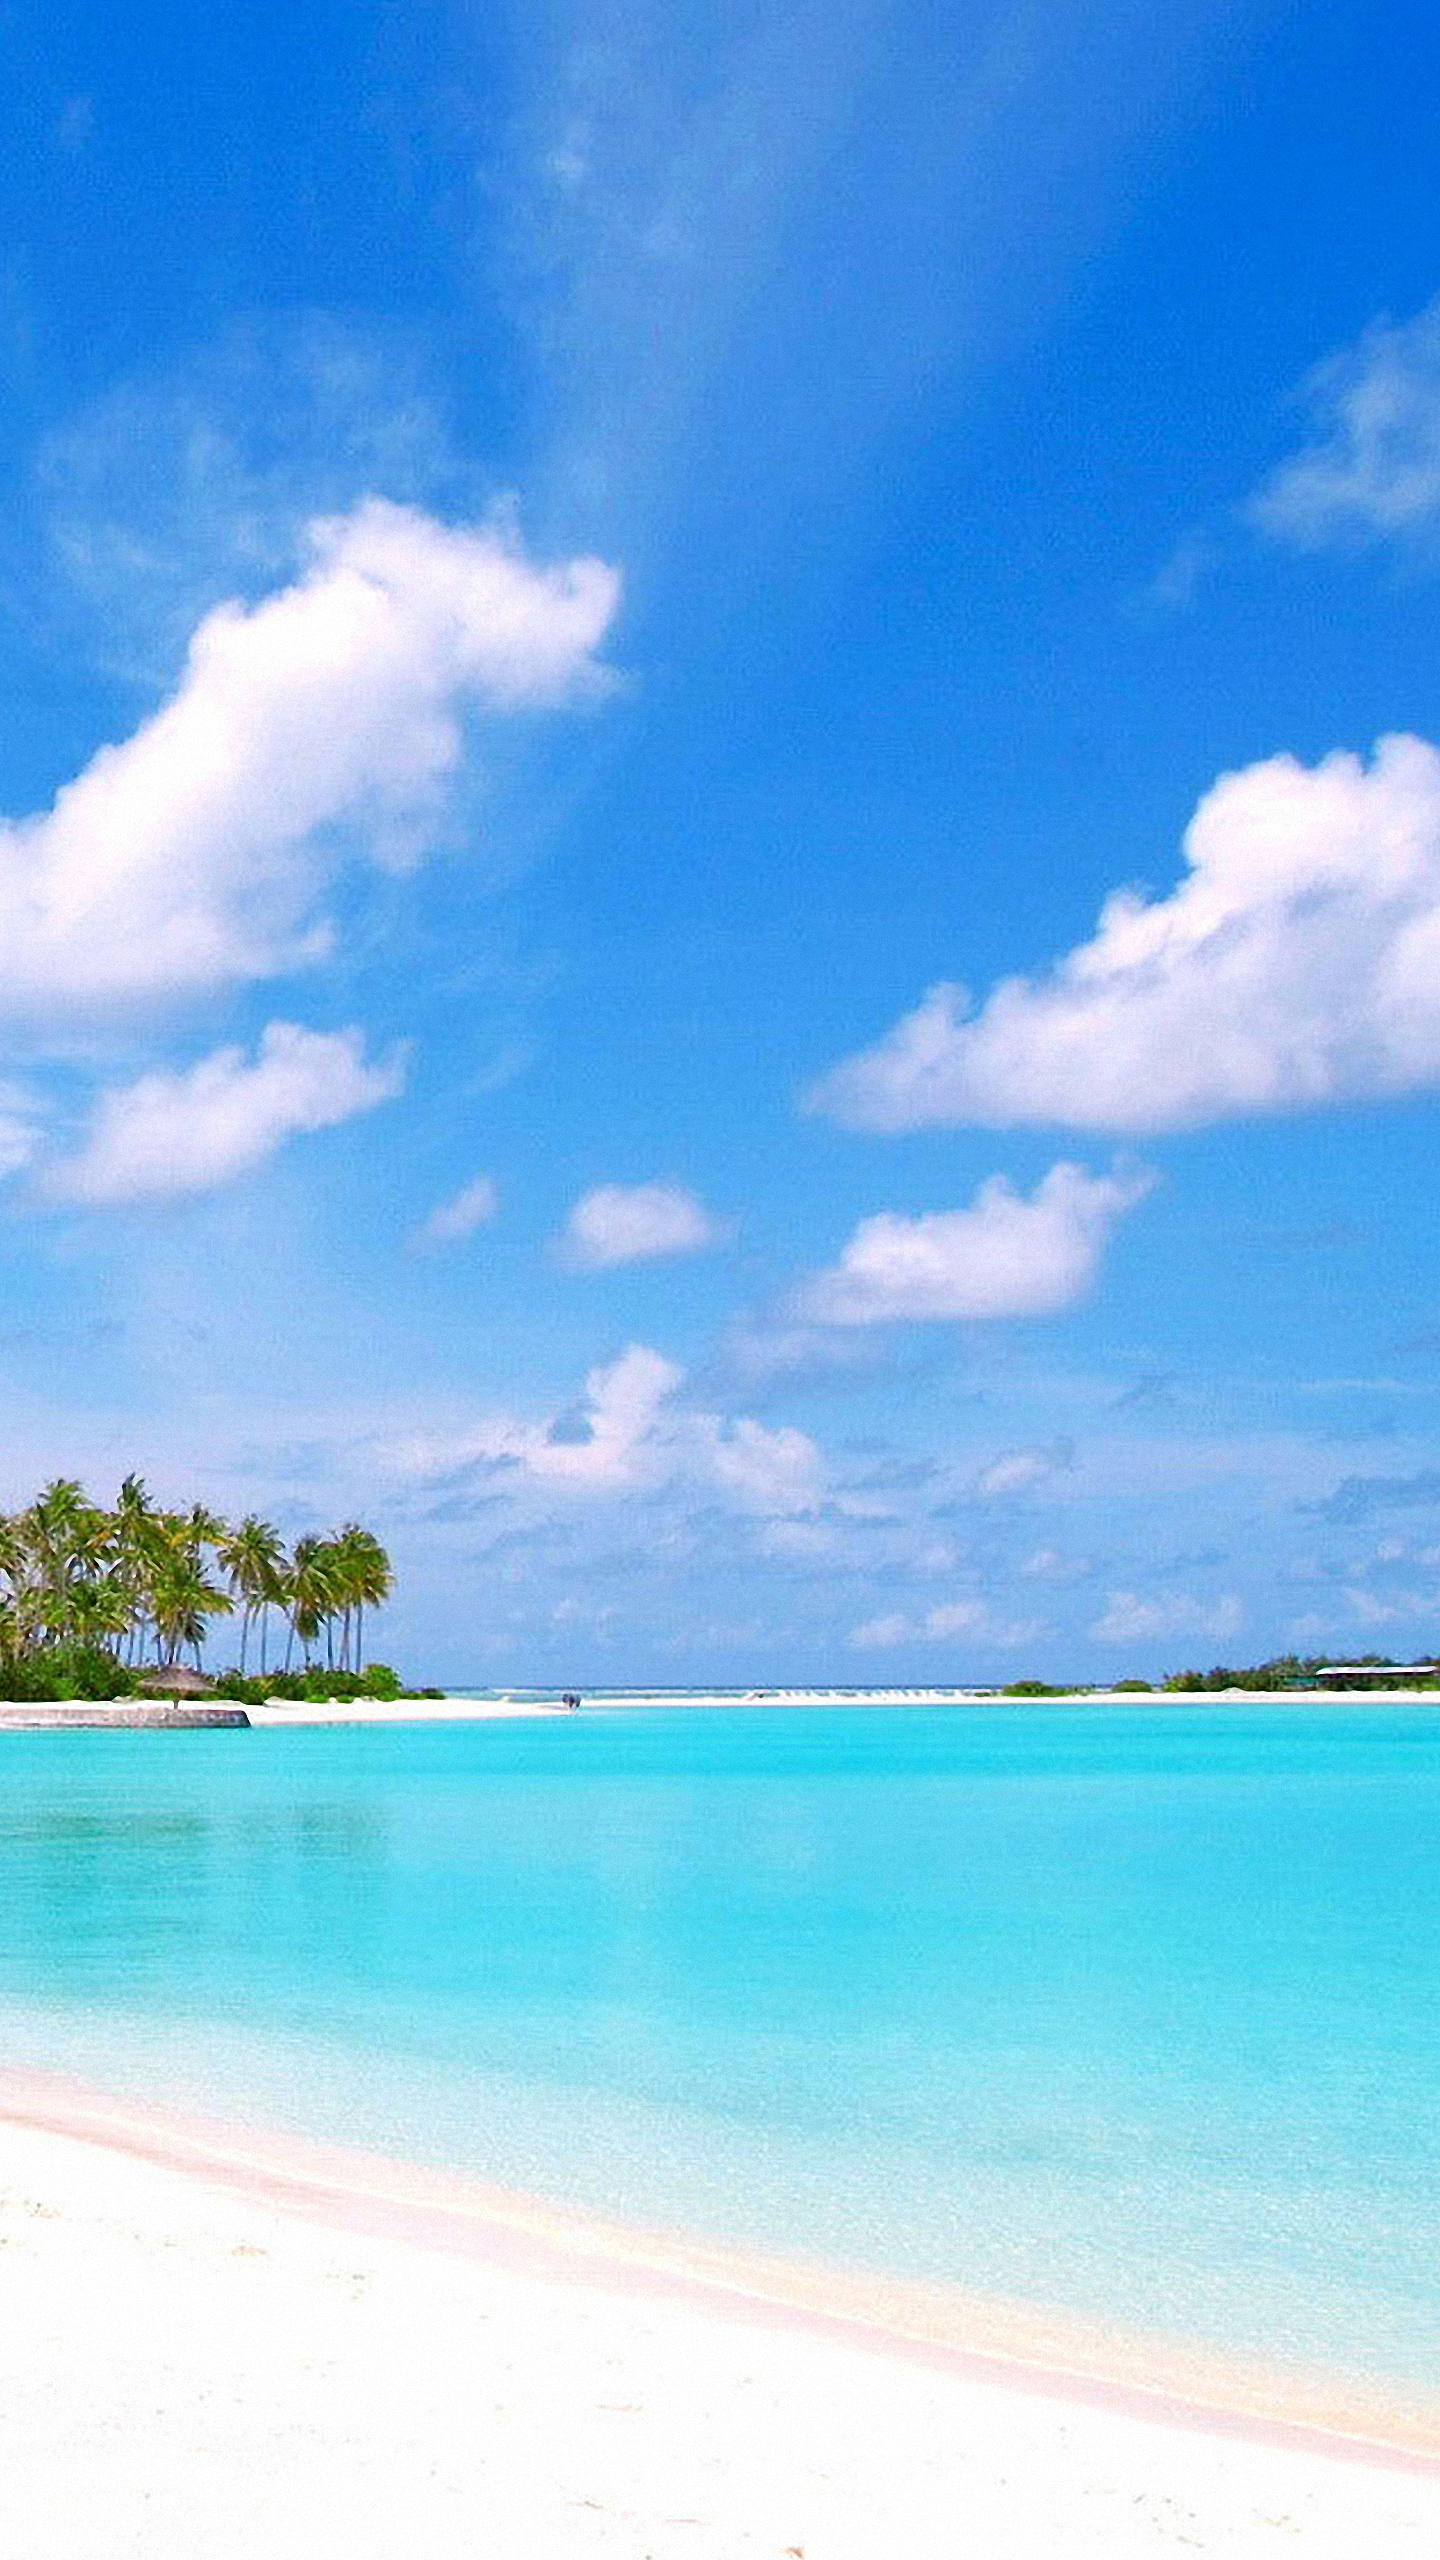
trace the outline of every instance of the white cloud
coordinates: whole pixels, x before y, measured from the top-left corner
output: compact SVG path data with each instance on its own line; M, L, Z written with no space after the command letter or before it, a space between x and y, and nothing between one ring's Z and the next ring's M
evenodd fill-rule
M579 1407L533 1422L499 1414L448 1438L411 1440L395 1452L402 1473L433 1478L474 1468L493 1469L540 1486L600 1496L686 1483L723 1494L739 1510L766 1518L788 1518L812 1508L822 1498L824 1470L819 1450L805 1434L791 1427L770 1428L749 1417L727 1417L679 1402L683 1369L652 1348L637 1344L589 1372Z
M1423 739L1398 735L1381 741L1369 768L1354 754L1334 754L1313 769L1283 755L1222 778L1199 805L1186 837L1187 874L1169 896L1153 901L1126 889L1106 901L1094 939L1067 954L1043 980L1005 980L973 1016L961 989L939 986L875 1048L835 1069L813 1100L849 1124L890 1131L936 1124L1058 1124L1100 1132L1155 1132L1245 1114L1399 1094L1440 1084L1440 753Z
M35 1153L38 1139L38 1106L33 1096L18 1084L0 1081L0 1180L30 1164Z
M659 1182L629 1186L611 1183L593 1188L574 1204L562 1240L563 1258L574 1267L595 1271L639 1261L703 1251L722 1240L722 1229L693 1192L675 1184Z
M1041 1622L996 1622L984 1601L971 1599L936 1605L917 1618L901 1612L884 1613L855 1627L849 1641L860 1648L886 1649L917 1642L946 1641L961 1637L1001 1647L1029 1644L1045 1631Z
M1142 600L1158 611L1176 613L1188 610L1202 581L1213 566L1214 552L1212 542L1202 533L1190 533L1177 543L1150 582Z
M1149 1599L1133 1591L1119 1590L1108 1595L1106 1608L1090 1631L1097 1640L1113 1643L1139 1642L1190 1633L1216 1640L1238 1634L1244 1622L1244 1610L1237 1597L1229 1594L1208 1602L1180 1593Z
M850 1642L857 1647L883 1649L897 1647L912 1640L914 1631L913 1622L901 1612L889 1612L866 1621L852 1630Z
M254 1064L237 1045L218 1049L184 1072L156 1071L100 1096L82 1153L51 1168L44 1186L53 1198L89 1204L123 1203L211 1190L254 1168L293 1134L334 1125L399 1093L404 1073L397 1059L367 1064L360 1031L321 1034L276 1021L263 1034Z
M614 1361L591 1369L580 1406L534 1422L503 1414L486 1417L455 1434L409 1440L396 1450L401 1472L432 1479L476 1467L512 1471L523 1478L586 1490L620 1490L659 1480L667 1471L671 1428L666 1409L683 1379L682 1369L646 1345L632 1345Z
M463 524L483 521L494 504L493 481L459 449L428 365L409 329L322 312L272 311L228 321L212 340L178 349L170 360L110 386L39 441L34 479L45 513L46 547L60 578L41 603L59 631L72 630L87 656L127 683L166 691L193 630L209 609L238 594L252 598L290 579L312 520L346 515L373 491Z
M480 1175L464 1186L452 1198L438 1206L416 1232L415 1243L422 1247L433 1247L463 1241L498 1213L499 1192L491 1177Z
M1044 1448L1030 1447L1003 1453L984 1467L976 1480L975 1492L987 1498L1000 1498L1015 1493L1033 1490L1073 1463L1073 1445L1066 1440Z
M1018 1569L1027 1578L1063 1584L1089 1578L1096 1568L1089 1558L1070 1556L1050 1546L1041 1546L1025 1558Z
M1334 542L1416 538L1440 527L1440 303L1440 298L1402 326L1378 320L1351 346L1315 369L1304 388L1318 431L1316 439L1272 474L1249 506L1249 515L1264 531L1310 551Z
M844 1247L838 1264L814 1278L799 1293L800 1312L821 1323L854 1325L909 1319L980 1319L1054 1314L1073 1303L1093 1281L1111 1226L1150 1189L1150 1177L1135 1171L1095 1177L1073 1163L1052 1166L1027 1200L1000 1174L982 1183L966 1209L911 1217L885 1211L862 1221Z
M741 1507L774 1519L809 1512L819 1501L823 1491L823 1468L818 1449L806 1433L788 1425L772 1428L745 1416L717 1428L710 1442L710 1458L718 1484L736 1498Z
M556 1482L610 1488L645 1483L664 1473L665 1430L661 1416L683 1380L683 1370L656 1351L634 1344L610 1365L592 1369L586 1380L586 1405L578 1417L562 1417L537 1430L523 1430L506 1448L531 1475Z
M451 529L417 511L369 499L350 514L310 525L311 566L299 580L248 610L231 603L208 614L195 631L179 686L167 704L122 744L102 748L46 814L0 826L0 942L6 962L0 1001L12 1014L193 992L290 968L322 953L331 937L316 900L342 857L341 830L383 860L414 857L436 827L444 785L461 758L461 715L470 704L502 712L559 703L599 676L592 655L616 607L616 575L593 559L542 571L498 528Z

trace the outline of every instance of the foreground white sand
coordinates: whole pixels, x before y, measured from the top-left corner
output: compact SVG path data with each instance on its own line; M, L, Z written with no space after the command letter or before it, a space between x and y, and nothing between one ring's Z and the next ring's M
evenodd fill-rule
M360 2237L277 2212L205 2179L57 2134L0 2124L0 2552L41 2560L512 2560L797 2560L1128 2560L1142 2554L1433 2555L1440 2547L1440 2478L1210 2433L1010 2389L748 2315L528 2272L395 2239Z

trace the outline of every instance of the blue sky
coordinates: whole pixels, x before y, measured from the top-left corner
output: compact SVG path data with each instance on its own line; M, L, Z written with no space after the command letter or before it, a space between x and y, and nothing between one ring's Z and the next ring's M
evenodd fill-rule
M1440 1298L1433 1168L1440 1029L1440 727L1433 682L1440 548L1440 325L1433 30L1418 9L1187 0L1173 7L850 6L247 11L212 24L142 2L126 18L15 7L0 172L0 974L4 1499L59 1471L262 1509L292 1531L363 1513L402 1573L384 1647L418 1676L549 1681L1095 1677L1302 1648L1404 1652L1440 1645Z

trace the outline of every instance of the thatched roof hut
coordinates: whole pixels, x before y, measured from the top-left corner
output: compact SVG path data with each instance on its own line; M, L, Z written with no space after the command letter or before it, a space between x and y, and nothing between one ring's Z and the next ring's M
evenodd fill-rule
M138 1686L142 1694L169 1697L209 1698L213 1691L213 1682L203 1674L183 1664L147 1668L140 1676Z

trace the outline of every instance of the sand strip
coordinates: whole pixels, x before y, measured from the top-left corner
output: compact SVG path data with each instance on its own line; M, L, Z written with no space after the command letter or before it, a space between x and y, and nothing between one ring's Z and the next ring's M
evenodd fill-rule
M509 2199L508 2214L458 2182L174 2120L69 2091L70 2132L39 2120L58 2084L9 2080L0 2132L0 2546L51 2560L240 2560L383 2560L405 2554L630 2555L632 2560L803 2553L805 2559L1120 2559L1157 2552L1431 2555L1440 2545L1440 2467L1313 2436L1201 2423L1204 2413L889 2334L819 2307L779 2303L692 2269L627 2257L635 2237Z

